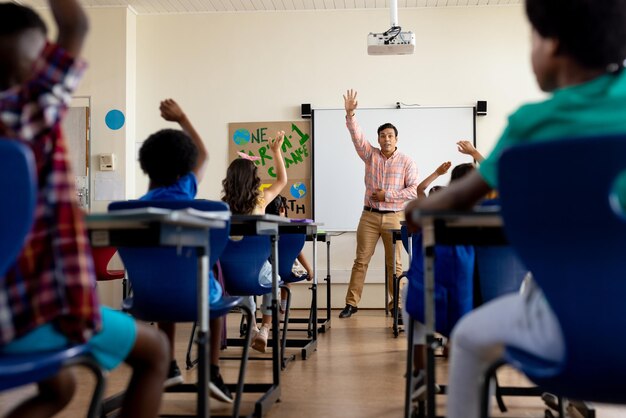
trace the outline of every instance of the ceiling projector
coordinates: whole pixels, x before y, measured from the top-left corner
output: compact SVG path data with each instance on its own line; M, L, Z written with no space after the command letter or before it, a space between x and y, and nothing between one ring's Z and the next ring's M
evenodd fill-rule
M390 12L391 28L382 33L369 33L368 38L368 55L401 55L414 53L415 49L415 34L411 31L403 32L398 23L397 6L397 0L390 0Z
M402 32L398 27L397 32L389 31L382 33L370 33L368 36L368 47L367 51L369 55L397 55L410 54L414 53L415 47L415 35L412 31Z

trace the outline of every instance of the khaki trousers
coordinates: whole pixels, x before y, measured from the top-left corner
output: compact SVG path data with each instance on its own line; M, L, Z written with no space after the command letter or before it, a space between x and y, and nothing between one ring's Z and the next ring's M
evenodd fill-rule
M385 260L388 276L388 291L390 296L390 307L393 297L393 247L391 233L387 230L400 228L400 223L403 218L402 212L390 213L384 214L366 211L363 210L359 223L357 231L357 241L356 256L353 266L349 285L346 297L346 303L356 307L361 299L365 278L370 260L375 250L376 244L382 235L385 251ZM401 251L403 245L397 241L395 254L396 264L396 276L402 275Z

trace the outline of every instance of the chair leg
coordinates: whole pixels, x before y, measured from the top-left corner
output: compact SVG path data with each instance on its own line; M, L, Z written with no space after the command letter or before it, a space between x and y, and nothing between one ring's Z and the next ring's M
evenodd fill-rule
M244 386L245 376L248 361L249 351L251 340L252 326L247 326L245 334L245 342L243 348L242 358L236 390L236 397L233 406L233 418L238 418ZM254 320L253 314L247 306L240 306L245 312L248 324L252 324Z
M313 323L313 318L314 320L313 309L315 308L314 303L314 295L315 289L313 285L308 289L311 291L311 302L309 312L308 322L307 329L307 337L309 338L313 338L314 332L314 327L318 325Z
M101 416L102 406L102 401L106 383L104 373L102 369L96 361L91 356L80 360L79 364L80 364L88 368L93 374L96 380L87 416L89 418L98 418Z
M286 358L285 351L286 353L287 332L288 328L289 318L291 299L291 292L289 287L285 286L280 286L280 288L285 290L287 294L287 298L286 309L284 315L283 328L282 332L281 345L281 350L280 352L282 356L281 363L281 369L284 369L286 366Z
M507 412L507 408L504 402L501 391L497 376L497 375L494 371L493 379L494 377L495 385L496 385L495 392L496 401L498 405L500 411L503 413Z
M503 360L499 360L490 366L486 371L483 377L483 380L481 384L481 393L480 416L482 418L489 418L489 408L490 386L491 381L495 377L497 369L507 363Z
M192 360L191 356L194 339L196 334L197 322L194 322L192 328L191 334L189 339L187 351L186 356L186 369L189 370L194 367L197 363L199 359Z
M125 277L123 278L122 279L122 300L125 300L128 296L127 281L126 277Z
M393 331L394 337L398 337L399 331L399 324L398 326L399 318L399 308L400 280L405 277L404 272L401 276L396 276L394 272L393 279L393 309L392 307L393 313Z

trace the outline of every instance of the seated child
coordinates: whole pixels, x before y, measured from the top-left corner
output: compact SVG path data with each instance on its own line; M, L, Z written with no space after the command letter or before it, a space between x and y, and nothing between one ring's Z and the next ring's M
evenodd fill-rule
M311 281L313 278L313 270L308 261L302 252L300 252L295 261L291 272L298 277L306 276L306 280ZM277 195L267 206L265 209L265 213L279 216L288 217L287 199L281 195ZM287 292L285 289L281 289L280 311L282 317L286 311L287 297ZM287 287L289 287L289 283L286 283Z
M226 178L222 181L223 189L223 201L229 204L232 213L245 215L252 214L264 214L266 206L280 193L287 183L287 174L281 150L284 137L284 131L279 131L275 138L270 138L269 143L273 156L276 179L272 185L261 192L260 188L261 184L257 167L252 159L244 153L240 153L241 158L233 160L227 170ZM259 330L254 323L251 347L260 352L265 352L271 324L271 304L272 296L271 292L264 295L261 307L262 315L262 325ZM266 285L272 283L272 266L267 260L259 273L259 283ZM256 312L256 305L252 296L248 300L250 311ZM240 239L240 237L231 237L231 239Z
M473 292L474 250L472 246L461 245L451 246L438 244L435 248L435 305L436 331L446 337L450 335L452 329L459 319L473 308ZM410 315L414 320L414 332L415 386L412 393L412 400L423 399L425 392L425 344L426 330L424 324L424 257L422 249L421 233L417 233L412 249L411 265L407 273L408 283L402 290L402 296L404 309L403 316ZM466 163L455 166L451 174L451 184L459 179L475 168L472 163ZM443 163L435 172L421 183L418 187L427 188L429 184L428 180L433 181L439 170L450 163ZM431 190L431 195L442 192Z
M208 160L208 153L199 135L179 105L173 99L165 99L160 104L161 115L165 120L177 122L183 130L163 129L151 135L143 144L139 152L139 161L142 169L149 177L149 191L139 200L193 200L196 195L198 182L202 180ZM225 402L233 402L232 394L224 383L219 370L220 337L222 332L223 322L218 318L210 320L211 348L209 389L212 397ZM159 322L158 326L167 336L170 344L171 354L170 366L165 385L170 386L182 383L183 379L174 354L175 322ZM222 295L222 289L211 271L209 283L210 303L218 302Z
M26 354L62 349L72 344L87 343L96 361L105 369L112 370L124 360L134 371L126 392L120 417L155 417L159 410L163 383L167 369L168 346L164 337L157 329L135 321L129 315L99 305L95 287L94 267L82 214L79 208L61 129L61 121L86 66L79 56L88 28L88 19L76 0L57 1L49 0L49 5L58 28L57 44L46 41L47 28L40 17L31 9L12 3L0 3L0 135L21 141L32 149L36 163L37 177L37 203L33 228L26 240L21 254L0 282L0 352ZM56 414L71 400L76 385L71 369L65 368L52 377L39 382L37 393L10 412L8 417L47 417Z
M594 135L626 134L626 72L623 67L626 56L626 0L593 1L589 0L526 0L526 12L532 27L531 61L539 88L553 94L541 102L524 105L509 117L508 125L490 155L481 163L480 167L446 189L426 199L411 202L406 209L406 219L413 228L420 222L412 216L415 209L437 210L470 208L493 188L497 188L499 155L505 148L522 144ZM479 416L480 383L488 366L502 356L505 346L511 346L548 360L557 362L564 358L566 350L558 321L539 287L526 285L523 293L514 293L499 297L466 315L453 329L447 412L449 418L473 418ZM620 205L626 209L626 184L618 183L616 187Z

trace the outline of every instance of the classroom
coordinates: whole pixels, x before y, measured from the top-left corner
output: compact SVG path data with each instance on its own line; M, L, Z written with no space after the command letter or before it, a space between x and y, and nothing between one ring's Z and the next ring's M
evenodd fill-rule
M79 194L83 208L90 214L105 214L112 202L139 199L152 185L138 162L139 150L154 131L176 127L161 117L159 106L167 98L176 100L199 134L208 155L202 181L198 183L196 199L221 200L224 179L232 159L230 124L292 122L307 125L312 136L313 162L336 161L332 144L315 154L315 114L335 109L343 115L345 96L350 88L358 92L357 119L360 110L377 109L382 113L403 110L467 108L473 113L479 100L487 108L469 121L474 137L450 138L450 161L460 159L455 142L468 139L479 152L488 157L509 122L509 116L523 104L549 99L537 82L531 61L532 32L522 0L79 0L90 23L81 54L88 66L69 106L84 111L85 150L74 159L84 163ZM281 400L262 412L265 417L407 417L405 406L410 403L411 417L420 415L405 395L408 327L406 318L398 336L392 334L393 316L385 311L385 249L379 239L367 271L358 313L348 318L337 317L344 307L357 245L356 228L335 231L328 227L331 245L305 242L302 253L316 256L317 307L322 318L329 311L333 323L316 336L316 349L304 360L297 349L287 350L297 357L281 370ZM390 11L397 2L398 26L415 34L414 54L373 56L367 54L367 34L385 32L390 26ZM543 417L547 408L540 396L506 396L507 413L492 402L489 417ZM362 206L364 166L356 152L341 158L354 158L346 167L333 167L337 172L360 183L362 188L338 197L329 207ZM77 373L78 389L71 403L55 417L72 417L86 415L94 379L82 367ZM195 381L199 368L183 369L192 324L179 325L173 347L186 384ZM196 396L192 394L164 394L160 414L196 414ZM97 296L101 304L118 310L123 302L121 279L97 283ZM310 317L310 281L291 285L293 317ZM8 0L34 9L48 26L48 39L57 39L57 25L46 0ZM35 393L35 385L0 392L0 416L5 416L18 403ZM105 397L125 389L131 369L124 365L107 375ZM419 183L444 162L431 157L427 150L417 159L417 179ZM528 387L533 384L510 366L498 372L499 384ZM247 374L252 381L272 379L272 361L250 363ZM595 417L626 417L626 408L594 402ZM237 380L240 362L220 360L221 371L229 386ZM436 350L437 382L448 380L448 361ZM394 120L367 120L364 139L377 146L375 126ZM229 338L239 335L240 313L230 314L225 322ZM240 416L256 416L254 396L244 395ZM211 416L231 415L231 405L210 400ZM404 143L420 136L420 132L399 130L397 148L402 153ZM335 139L351 146L349 130L340 125ZM445 413L447 396L436 396L437 417ZM222 356L241 356L240 347L228 347ZM408 270L411 257L402 249L402 268ZM119 270L125 267L116 255L108 267ZM332 276L332 294L327 288L326 275ZM314 115L303 114L303 104L309 105ZM306 218L316 219L312 204ZM104 157L114 166L103 170ZM567 417L582 416L571 408ZM475 163L468 156L463 162Z

